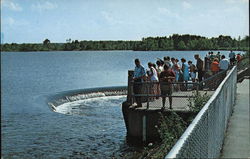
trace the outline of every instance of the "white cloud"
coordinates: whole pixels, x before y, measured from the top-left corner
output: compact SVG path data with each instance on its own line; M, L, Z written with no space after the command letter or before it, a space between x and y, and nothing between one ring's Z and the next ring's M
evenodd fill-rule
M22 11L23 10L21 6L17 3L13 2L10 0L1 0L1 4L2 6L14 11Z
M58 7L56 3L52 3L48 1L41 3L39 2L35 4L32 4L31 8L34 10L42 11L45 10L52 10L57 8Z
M112 25L121 24L124 22L121 20L119 20L115 18L109 13L105 11L102 11L101 14L108 23Z
M182 6L184 9L188 9L192 8L192 5L189 3L185 1L182 2Z

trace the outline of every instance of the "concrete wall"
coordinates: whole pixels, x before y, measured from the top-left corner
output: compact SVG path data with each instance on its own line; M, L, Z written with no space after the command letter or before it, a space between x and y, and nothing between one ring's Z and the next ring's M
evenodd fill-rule
M130 139L135 140L138 142L145 143L157 141L161 140L157 129L156 126L158 126L162 117L162 116L166 116L170 114L172 112L170 111L161 111L161 109L154 110L146 109L137 109L129 108L130 104L126 102L125 101L122 105L123 116L127 130L127 135ZM194 112L180 111L174 111L183 118L184 122L185 120L186 122L189 117L194 115Z

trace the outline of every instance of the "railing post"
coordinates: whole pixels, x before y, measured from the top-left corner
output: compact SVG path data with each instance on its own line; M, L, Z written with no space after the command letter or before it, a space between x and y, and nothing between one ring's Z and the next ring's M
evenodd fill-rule
M200 94L199 93L199 82L196 82L196 95Z
M149 109L149 84L147 80L146 84L147 88L147 109Z
M133 80L134 71L133 70L129 70L128 73L128 86L127 97L127 101L129 104L133 104L133 95L132 97L133 91L133 84L131 83Z

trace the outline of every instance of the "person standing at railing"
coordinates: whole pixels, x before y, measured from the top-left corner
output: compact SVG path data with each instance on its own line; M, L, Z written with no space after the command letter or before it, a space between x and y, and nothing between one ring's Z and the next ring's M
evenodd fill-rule
M216 59L217 57L219 62L221 59L221 57L220 52L217 52Z
M190 75L192 82L195 82L196 78L196 67L193 63L192 65L192 61L188 61L189 69Z
M220 71L224 71L224 74L223 72L222 77L220 81L221 82L226 75L226 70L228 70L230 64L229 60L225 58L225 55L222 55L221 58L221 62L220 60L219 65Z
M171 60L171 69L173 69L176 62L174 57L172 57Z
M197 55L194 55L194 57L197 61L196 66L198 74L198 81L201 82L203 80L204 72L203 60L200 58L199 54L195 54Z
M172 96L171 98L172 92L172 86L171 82L173 82L175 78L175 75L173 71L167 66L169 65L164 65L164 70L165 71L161 72L160 77L160 81L161 95L164 96L168 95L169 97L170 109L172 109ZM163 105L162 109L166 109L165 108L166 97L162 97L162 107Z
M209 71L210 69L210 59L207 57L204 58L205 67L205 71Z
M157 60L156 63L157 67L156 68L158 75L158 77L163 70L163 66L161 62L162 61Z
M215 55L213 53L213 51L211 51L210 58L211 63L214 59L215 57Z
M140 60L139 59L135 59L135 64L134 75L133 79L135 83L134 82L133 89L135 95L136 95L141 93L142 91L142 82L145 81L146 77L146 72L144 67L140 64ZM136 103L138 107L141 107L142 106L141 97L135 97Z
M234 65L235 63L235 53L231 50L229 54L230 62L231 65Z
M186 59L184 58L181 59L182 65L183 78L185 83L185 88L182 90L187 90L187 83L189 79L189 66L186 62Z
M175 59L174 63L173 61L173 65L172 70L173 70L175 74L175 78L174 82L178 82L179 81L180 71L180 67L178 63L178 59ZM178 91L180 90L180 85L178 84L174 84L175 90Z
M215 58L212 63L211 65L211 69L212 75L214 75L218 73L219 71L219 60L216 58ZM216 89L218 86L221 80L219 77L221 76L217 76L212 80L210 80L212 81L206 84L208 84L210 89Z
M230 64L228 59L225 58L225 55L222 55L221 58L221 62L220 60L219 65L220 71L228 70Z
M163 70L163 64L165 63L163 63L159 60L156 61L157 67L157 69L156 69L158 76L158 80L160 75L160 74ZM159 96L160 92L160 84L157 84L157 93ZM158 97L157 98L158 100Z
M164 63L166 66L167 64L169 68L171 68L173 64L172 63L170 60L170 57L168 56L166 57L164 57Z
M215 58L212 63L211 66L212 75L214 75L219 72L219 68L220 70L219 65L219 60L216 58Z
M238 64L242 58L239 52L236 56L237 62Z
M156 69L154 68L152 63L150 61L148 64L149 71L148 72L148 76L150 81L154 83L150 84L149 91L150 89L149 94L151 94L155 95L159 94L157 87L158 83L157 84L158 80L158 75ZM155 97L151 98L151 99L155 99L153 98Z

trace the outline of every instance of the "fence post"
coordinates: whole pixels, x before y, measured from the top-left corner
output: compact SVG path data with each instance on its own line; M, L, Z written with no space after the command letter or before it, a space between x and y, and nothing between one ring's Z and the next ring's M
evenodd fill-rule
M132 97L133 89L133 84L131 83L133 79L134 71L133 70L129 70L128 73L128 86L127 97L127 101L129 104L133 104L133 95Z

